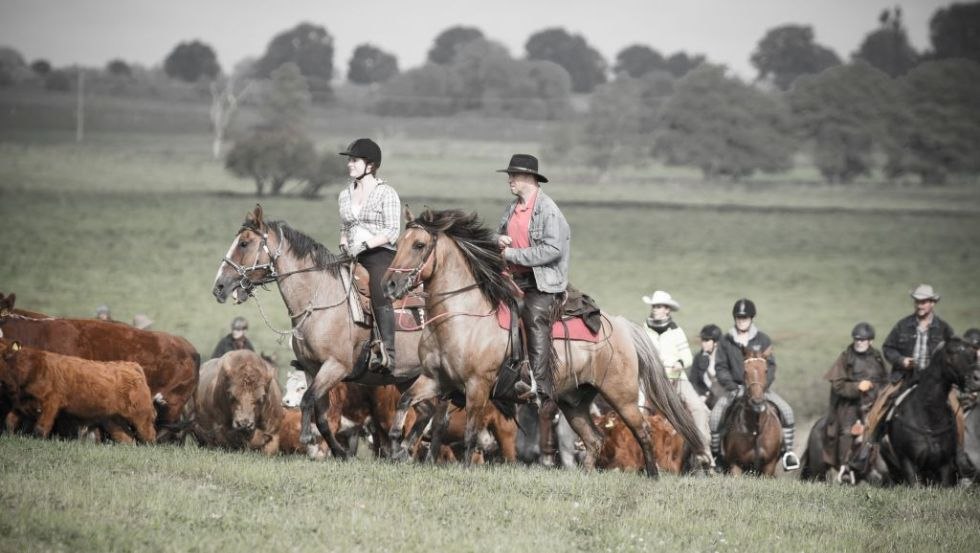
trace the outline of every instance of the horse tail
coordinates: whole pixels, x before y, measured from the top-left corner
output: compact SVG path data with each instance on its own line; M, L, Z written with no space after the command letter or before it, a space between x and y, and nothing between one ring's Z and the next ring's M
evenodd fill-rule
M656 409L662 413L690 446L695 455L705 454L703 441L692 417L680 398L669 383L663 366L649 339L641 327L635 323L627 320L638 358L641 385L645 386L647 390L647 395Z

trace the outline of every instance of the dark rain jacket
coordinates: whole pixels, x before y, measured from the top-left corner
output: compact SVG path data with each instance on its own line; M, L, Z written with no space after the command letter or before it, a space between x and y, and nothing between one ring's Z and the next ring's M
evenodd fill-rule
M918 321L917 316L913 314L898 321L882 345L882 351L885 358L892 366L893 371L909 372L901 363L903 357L914 357L913 353L916 342ZM928 330L928 338L927 342L930 354L942 343L952 338L953 330L950 325L934 314Z
M740 385L744 386L744 356L741 346L735 341L731 331L724 335L719 343L719 348L716 354L715 366L717 381L729 392L734 392ZM772 345L769 337L764 333L757 330L755 335L750 338L747 344L748 350L758 347L760 351L764 351ZM768 390L775 378L776 363L774 354L767 359L767 368L766 389Z

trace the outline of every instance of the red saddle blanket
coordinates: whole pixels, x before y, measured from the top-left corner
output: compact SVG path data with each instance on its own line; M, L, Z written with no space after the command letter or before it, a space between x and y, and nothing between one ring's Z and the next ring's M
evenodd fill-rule
M586 341L594 343L600 341L600 333L593 334L579 316L561 321L556 321L552 328L552 335L553 339L560 339ZM497 310L497 321L501 328L509 330L511 322L511 311L507 305L501 304Z

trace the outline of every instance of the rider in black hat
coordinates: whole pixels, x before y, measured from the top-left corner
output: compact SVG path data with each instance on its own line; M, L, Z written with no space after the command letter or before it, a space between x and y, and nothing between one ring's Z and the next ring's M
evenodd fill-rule
M744 361L743 348L765 351L771 347L771 339L754 325L753 321L756 314L756 306L751 300L744 298L738 300L733 307L734 326L722 337L716 359L716 369L717 379L729 394L720 397L712 410L709 422L711 433L711 449L717 459L720 454L720 424L728 407L733 399L744 393ZM779 412L783 428L783 443L785 451L782 461L784 470L794 470L799 468L799 459L793 451L794 435L794 414L789 404L769 388L775 377L776 368L775 355L770 355L767 360L767 378L765 396L766 400L774 404Z
M703 327L699 334L701 342L701 350L695 355L691 366L688 370L688 378L697 393L709 408L713 407L718 397L724 394L724 390L717 381L715 364L718 345L722 337L722 331L717 325L709 324Z
M400 231L400 200L396 191L376 175L382 160L381 149L372 139L360 138L351 143L347 149L339 154L348 157L347 168L351 182L341 192L338 199L340 214L340 249L363 265L370 275L369 284L372 308L378 329L377 355L372 358L371 370L391 370L395 365L395 337L394 314L390 299L383 292L382 283L385 273L394 257L395 247Z

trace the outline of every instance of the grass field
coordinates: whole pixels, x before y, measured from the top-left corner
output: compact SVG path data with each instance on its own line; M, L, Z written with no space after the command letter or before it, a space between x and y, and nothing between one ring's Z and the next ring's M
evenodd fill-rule
M671 549L706 551L767 550L975 550L980 516L976 491L841 489L779 481L665 479L657 485L627 474L584 475L500 467L468 471L365 462L320 464L187 449L102 447L4 437L0 439L0 550L233 550L245 545L262 549L406 550L526 550L542 548L600 551ZM758 303L758 325L773 337L779 366L775 387L806 421L825 410L829 387L821 377L845 344L854 323L865 319L877 327L880 343L895 320L911 312L908 290L919 281L930 282L944 295L937 312L959 331L980 324L979 273L980 187L969 183L940 188L871 184L850 188L789 184L766 178L735 185L696 182L693 171L658 167L620 168L600 176L572 162L551 165L545 158L541 170L554 181L545 187L563 208L573 231L572 281L610 311L640 322L647 312L639 297L657 288L669 290L682 306L676 318L691 338L709 321L728 328L732 302L745 295ZM218 305L209 292L215 271L244 215L256 202L251 183L234 179L211 159L207 131L189 129L196 109L108 105L103 128L95 124L81 145L56 112L36 127L0 95L0 153L0 292L17 292L19 306L63 316L88 317L100 303L109 303L115 317L128 322L137 311L150 315L156 328L185 336L207 356L235 314L249 318L251 340L286 366L292 354L263 323L254 301L242 306ZM548 128L509 128L507 122L392 120L330 112L317 113L316 138L321 149L332 148L356 135L380 136L385 150L384 174L416 212L424 206L476 210L492 225L510 199L500 169L514 151L538 151ZM335 186L321 199L262 198L267 217L284 220L333 248L337 238ZM259 296L273 328L289 324L276 290ZM173 120L160 131L147 121Z

